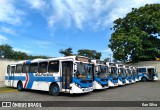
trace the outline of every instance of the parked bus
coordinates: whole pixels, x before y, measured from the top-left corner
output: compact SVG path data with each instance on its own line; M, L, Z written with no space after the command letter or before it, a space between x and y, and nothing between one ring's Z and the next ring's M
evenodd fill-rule
M125 69L123 65L124 64L116 64L118 71L118 85L125 85L126 83L126 76Z
M108 88L108 72L109 74L108 68L105 64L104 61L96 60L92 60L92 61L94 64L94 79L93 77L94 80L93 85L93 89L103 89Z
M139 81L139 77L137 73L136 67L130 66L130 67L133 77L135 81L135 82Z
M156 66L144 66L142 67L137 67L137 72L139 76L139 78L141 81L154 80L158 80L158 73L155 67Z
M131 77L134 84L136 81L136 73L134 71L134 67L133 66L129 66L129 67L131 71Z
M118 73L117 68L115 63L111 62L106 62L106 64L109 68L108 82L109 87L113 87L118 86Z
M20 91L24 89L31 89L36 90L49 91L50 96L51 95L59 95L60 92L71 93L69 94L78 93L84 93L93 91L93 65L90 60L89 58L81 56L69 56L65 57L62 57L46 59L39 59L22 61L16 62L18 63L8 65L7 70L7 72L5 76L5 84L6 86L15 87Z
M130 68L128 67L130 66L125 66L126 74L126 79L128 80L129 84L131 83L135 83L135 79L134 81L133 75Z

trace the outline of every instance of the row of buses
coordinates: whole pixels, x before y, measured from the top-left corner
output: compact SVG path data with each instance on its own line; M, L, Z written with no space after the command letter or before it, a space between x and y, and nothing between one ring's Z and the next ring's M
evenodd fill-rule
M62 57L46 59L40 59L28 60L20 61L16 63L10 64L7 67L7 71L5 75L5 85L11 87L15 87L20 91L24 90L25 89L29 89L45 91L49 91L49 94L54 96L59 95L60 92L71 93L69 94L78 93L84 93L93 91L95 89L105 89L109 87L113 87L123 85L134 83L141 80L143 81L150 80L158 80L158 75L156 70L155 67L150 66L150 67L137 67L126 66L122 64L117 64L110 62L108 62L104 63L104 61L96 60L90 60L89 58L81 56L68 56L66 57Z

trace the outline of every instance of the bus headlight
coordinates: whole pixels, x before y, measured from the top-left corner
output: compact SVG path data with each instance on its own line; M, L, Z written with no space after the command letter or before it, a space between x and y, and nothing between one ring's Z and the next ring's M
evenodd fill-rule
M75 83L76 86L80 88L82 87L80 85Z

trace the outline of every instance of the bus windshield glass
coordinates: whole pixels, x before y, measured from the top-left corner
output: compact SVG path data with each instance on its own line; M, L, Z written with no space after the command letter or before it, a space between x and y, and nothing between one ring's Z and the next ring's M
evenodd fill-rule
M136 75L137 74L136 70L131 70L133 71L133 75Z
M127 76L130 76L128 77L132 76L131 70L130 69L126 69Z
M119 74L121 77L125 77L126 76L125 71L125 69L123 68L119 68Z
M92 79L93 77L93 65L91 64L83 63L81 62L77 62L77 73L76 71L75 76L76 78L85 79Z
M114 78L117 78L117 67L111 67L110 76Z
M98 69L97 76L100 78L104 78L105 80L108 76L108 71L109 73L108 68L107 66L98 65Z

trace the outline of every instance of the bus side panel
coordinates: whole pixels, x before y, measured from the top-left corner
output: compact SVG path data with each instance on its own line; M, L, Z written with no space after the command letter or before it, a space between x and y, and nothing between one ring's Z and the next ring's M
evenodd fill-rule
M39 87L38 90L47 91L49 91L50 85L52 82L45 82L39 81L38 83ZM54 82L52 83L57 83L59 87L61 93L61 89L60 82Z
M47 91L49 91L49 86L51 83L52 82L47 82L39 81L38 84L38 88L39 86L38 90Z
M5 77L5 86L9 86L8 74L6 74Z
M18 81L21 81L23 85L23 88L26 80L26 78L25 74L21 73L14 73L14 77L13 75L11 79L13 79L9 81L11 81L11 86L13 87L17 87Z

